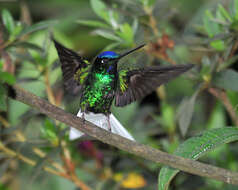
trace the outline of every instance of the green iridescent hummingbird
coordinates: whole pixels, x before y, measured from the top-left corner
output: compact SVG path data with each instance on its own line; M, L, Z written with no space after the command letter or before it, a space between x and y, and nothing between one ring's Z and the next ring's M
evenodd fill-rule
M110 109L114 99L115 99L115 106L122 107L142 98L150 93L159 86L165 83L192 68L193 65L189 64L185 65L163 66L153 66L140 69L130 70L122 70L118 71L118 61L125 56L145 46L145 44L139 46L123 54L119 54L112 51L106 51L101 53L96 57L94 62L91 64L75 52L65 47L56 41L54 39L54 43L58 53L63 74L64 85L66 89L72 92L76 90L79 91L81 96L79 105L82 113L94 112L95 114L100 113L106 115L108 119L108 125L110 129L110 125L109 116L111 112Z

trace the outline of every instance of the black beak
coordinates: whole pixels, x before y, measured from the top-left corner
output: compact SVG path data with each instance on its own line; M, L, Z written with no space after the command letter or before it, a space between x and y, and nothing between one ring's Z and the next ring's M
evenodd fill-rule
M139 49L145 46L147 44L143 44L131 50L120 55L117 59L121 59L123 57Z

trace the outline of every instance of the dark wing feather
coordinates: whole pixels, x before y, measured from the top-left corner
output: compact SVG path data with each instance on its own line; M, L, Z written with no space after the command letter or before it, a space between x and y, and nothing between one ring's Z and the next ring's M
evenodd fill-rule
M83 75L85 79L85 71L86 72L88 72L89 66L90 65L88 61L85 60L75 52L65 47L61 44L55 40L53 40L60 60L62 72L63 72L63 76L64 86L66 90L74 94L76 94L80 89L82 85L82 81L84 80L79 80L83 77L79 75ZM83 70L84 72L80 72L78 71L82 71Z
M123 70L119 72L118 79L118 87L115 96L115 105L121 107L131 103L132 102L142 98L150 93L157 87L163 84L168 82L170 80L175 78L179 75L185 72L193 67L193 65L189 64L185 65L167 66L164 67L160 66L149 67L141 69L128 71Z

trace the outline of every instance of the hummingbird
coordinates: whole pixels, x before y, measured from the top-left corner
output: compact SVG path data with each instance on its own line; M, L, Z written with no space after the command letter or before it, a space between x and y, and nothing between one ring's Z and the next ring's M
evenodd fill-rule
M130 70L131 69L126 69L118 70L118 66L119 60L137 50L144 48L145 44L140 45L133 49L121 54L119 54L113 51L105 51L96 56L95 60L92 64L88 61L72 50L65 47L54 39L53 40L60 60L64 84L66 90L75 93L79 92L80 98L79 106L80 110L79 114L84 120L85 114L100 114L106 116L108 124L109 132L111 129L110 117L111 113L111 105L115 99L115 106L122 107L142 98L149 94L158 87L192 68L192 64L177 65L169 66L152 66Z

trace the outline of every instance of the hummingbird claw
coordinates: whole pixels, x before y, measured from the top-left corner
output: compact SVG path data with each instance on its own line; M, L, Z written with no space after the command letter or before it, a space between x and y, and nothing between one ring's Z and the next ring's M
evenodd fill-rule
M86 120L85 118L84 111L82 114L83 126L84 128Z
M110 119L110 115L107 115L108 128L108 129L111 133L111 128Z

